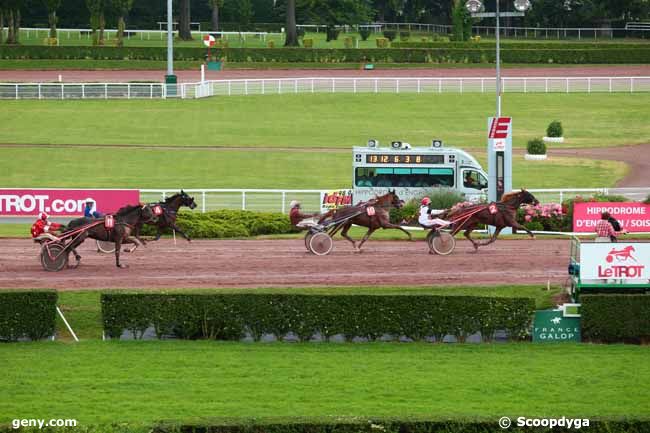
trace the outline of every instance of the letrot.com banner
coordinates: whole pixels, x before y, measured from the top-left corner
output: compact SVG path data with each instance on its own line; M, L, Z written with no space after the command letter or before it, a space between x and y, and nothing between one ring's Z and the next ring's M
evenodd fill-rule
M641 283L647 282L650 278L650 243L582 243L580 247L580 274L582 279L618 279L637 280Z
M91 198L95 203L94 209L102 213L111 213L126 205L133 205L139 203L140 197L139 190L93 189L0 189L0 217L27 217L36 216L43 212L47 212L50 216L61 217L79 216L83 214L86 200Z
M597 223L601 218L602 212L607 211L616 219L620 222L622 229L626 229L629 232L650 232L650 205L641 203L611 203L586 202L582 203L574 203L573 230L576 232L595 232L595 227Z

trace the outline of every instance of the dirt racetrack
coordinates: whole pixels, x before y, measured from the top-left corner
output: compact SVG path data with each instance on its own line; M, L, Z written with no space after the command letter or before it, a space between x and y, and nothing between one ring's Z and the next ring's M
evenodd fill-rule
M175 247L172 240L161 240L131 254L122 253L123 262L129 265L129 269L117 269L114 264L114 256L95 253L94 244L88 241L81 247L82 263L78 269L65 269L60 272L45 272L38 261L39 247L28 239L5 239L0 242L0 288L104 289L109 288L182 288L261 287L362 286L415 286L525 284L565 283L570 244L568 240L499 240L475 253L467 241L459 241L454 252L448 256L429 255L424 242L369 241L361 254L353 252L347 241L336 241L333 252L328 256L319 257L307 253L302 240L219 240L179 241Z

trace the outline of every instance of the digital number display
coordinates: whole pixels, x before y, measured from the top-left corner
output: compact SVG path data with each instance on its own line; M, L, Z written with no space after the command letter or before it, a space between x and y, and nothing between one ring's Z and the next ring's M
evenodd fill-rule
M366 157L366 163L375 164L444 164L444 155L428 155L406 154L368 154Z

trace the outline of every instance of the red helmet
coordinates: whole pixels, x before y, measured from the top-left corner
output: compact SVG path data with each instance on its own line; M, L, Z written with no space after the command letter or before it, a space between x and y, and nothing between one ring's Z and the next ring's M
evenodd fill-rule
M425 206L430 204L431 202L430 198L428 197L424 197L421 202L422 205Z
M47 213L43 212L40 215L40 219L45 220L46 220L50 217L49 216Z

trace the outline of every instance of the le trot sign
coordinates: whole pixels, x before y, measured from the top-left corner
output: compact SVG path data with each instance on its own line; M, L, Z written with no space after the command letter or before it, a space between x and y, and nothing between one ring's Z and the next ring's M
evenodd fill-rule
M580 275L583 280L599 279L604 280L618 279L623 280L636 280L633 282L642 284L650 281L650 243L642 243L638 242L630 243L582 243L580 247Z

